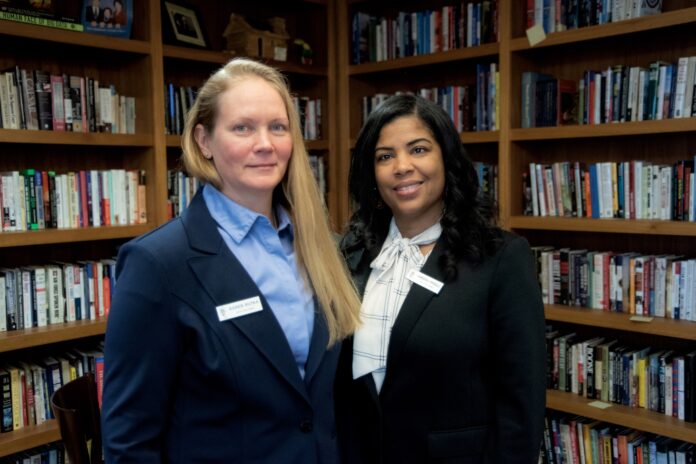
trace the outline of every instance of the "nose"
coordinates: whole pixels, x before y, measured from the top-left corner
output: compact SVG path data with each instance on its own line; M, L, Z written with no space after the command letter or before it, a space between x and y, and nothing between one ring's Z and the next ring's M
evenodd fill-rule
M254 151L259 152L264 152L272 150L272 145L269 131L264 128L257 131L255 143L254 147Z
M395 159L394 171L397 176L402 176L412 171L413 167L408 156L404 154L396 154Z

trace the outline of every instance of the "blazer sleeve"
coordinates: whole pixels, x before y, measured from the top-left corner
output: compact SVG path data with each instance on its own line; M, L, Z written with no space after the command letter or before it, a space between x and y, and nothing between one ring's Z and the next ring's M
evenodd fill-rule
M535 274L533 255L525 239L517 237L509 241L500 252L491 290L491 336L494 350L493 372L495 393L496 423L493 448L496 463L537 463L543 432L543 422L545 411L545 352L544 333L545 327L542 298Z
M177 376L182 343L178 327L175 306L171 301L171 293L167 287L165 270L148 250L137 242L132 242L123 246L118 257L116 287L108 322L105 341L105 374L103 391L102 422L103 443L106 462L138 462L157 463L162 461L163 437L175 380ZM171 268L168 272L177 272Z

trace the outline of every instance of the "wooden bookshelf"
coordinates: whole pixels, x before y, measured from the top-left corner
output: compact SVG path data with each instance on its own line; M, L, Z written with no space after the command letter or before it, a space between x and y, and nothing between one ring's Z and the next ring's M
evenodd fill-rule
M471 82L473 65L496 60L500 71L500 127L497 131L461 133L461 139L474 159L491 161L498 166L500 223L529 238L531 245L546 245L549 235L568 246L601 249L606 237L630 237L631 252L659 241L660 252L694 254L684 243L696 235L696 223L666 221L523 217L521 177L527 163L564 159L597 160L598 152L608 160L639 158L671 161L696 154L696 118L614 124L520 129L520 76L523 71L547 72L558 77L578 78L581 70L621 63L646 65L649 61L696 54L696 37L683 32L696 25L696 8L689 0L664 0L664 14L552 34L532 48L524 35L526 3L500 0L498 43L433 54L358 65L350 64L351 14L361 8L383 7L365 0L306 0L288 5L272 1L235 4L195 0L210 46L205 50L163 43L160 0L148 0L137 3L132 39L116 39L0 20L0 62L6 67L49 68L51 72L94 73L117 86L119 91L136 97L138 116L135 135L70 133L0 129L0 171L28 168L64 169L138 168L147 171L148 221L146 225L6 233L0 233L0 260L5 267L43 263L47 247L75 260L112 256L114 246L164 223L167 218L166 170L177 164L181 137L164 133L164 82L197 86L214 70L233 56L224 51L222 34L231 11L258 16L287 16L290 35L305 38L315 49L314 65L309 66L288 62L268 62L288 74L294 93L324 100L322 139L307 142L308 149L319 153L327 161L328 203L333 222L339 230L349 215L347 180L350 151L360 126L359 99L377 90L392 91L401 88ZM601 410L587 406L587 399L550 390L547 396L549 407L696 443L696 426L647 411L616 406ZM605 330L617 329L636 334L651 334L690 343L695 342L696 324L657 318L646 324L630 322L626 315L552 305L545 308L548 320ZM100 319L0 335L0 353L103 334L107 322ZM54 421L0 435L0 457L59 439ZM421 0L408 5L412 11L432 7L436 2ZM658 145L659 154L645 151Z
M507 12L512 17L509 46L510 73L500 79L507 81L512 102L507 133L501 134L501 140L507 139L500 152L500 162L508 167L501 180L509 189L502 200L507 206L505 221L510 228L529 239L531 244L603 251L677 254L694 257L692 237L696 237L696 222L575 218L567 217L536 217L523 215L522 173L528 171L531 162L544 164L563 161L582 161L589 163L638 159L670 165L678 160L691 158L696 150L696 118L670 119L634 122L521 129L521 74L527 71L546 73L558 78L579 80L586 69L605 69L612 65L645 66L657 60L676 62L679 57L693 55L696 50L696 39L686 32L696 26L696 9L690 1L665 0L662 14L550 34L540 43L532 47L525 36L526 19L521 16L525 6L511 3ZM633 322L629 314L558 305L545 305L546 320L553 326L576 326L586 334L607 335L621 340L620 331L625 335L625 342L649 340L648 344L688 351L696 349L696 322L653 317L649 322ZM696 444L696 425L641 408L633 408L612 404L606 410L591 406L592 401L578 395L550 390L547 394L547 407Z
M666 415L640 408L635 408L609 403L609 407L603 409L590 405L597 400L590 400L575 394L553 390L547 390L547 407L551 409L607 422L689 442L696 443L696 423L687 423Z

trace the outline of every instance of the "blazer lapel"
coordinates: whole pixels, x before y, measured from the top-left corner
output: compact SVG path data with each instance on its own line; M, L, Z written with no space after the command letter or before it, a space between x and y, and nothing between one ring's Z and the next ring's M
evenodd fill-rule
M387 369L383 386L381 391L383 392L390 381L390 367L398 365L399 359L403 351L409 336L421 315L435 295L433 292L413 282L393 326L388 347L387 362ZM439 266L439 260L442 253L442 247L439 241L437 242L421 271L423 273L443 283L445 278Z
M189 259L189 265L203 287L217 306L258 296L262 302L263 310L254 313L220 322L215 307L198 307L199 311L208 319L212 327L217 327L223 332L222 343L228 344L238 337L235 328L242 332L257 349L302 396L309 401L308 395L286 338L267 301L240 262L230 251L217 230L217 226L208 211L202 195L199 190L182 217L189 239L191 247L204 253Z
M315 313L313 329L308 356L305 368L305 384L309 385L321 362L326 351L329 337L326 322L318 301L315 296L314 300L316 309Z

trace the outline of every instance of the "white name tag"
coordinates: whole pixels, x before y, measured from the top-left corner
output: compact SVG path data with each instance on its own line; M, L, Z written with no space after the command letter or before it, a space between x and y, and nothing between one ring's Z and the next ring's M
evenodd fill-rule
M217 313L220 321L225 321L230 319L239 317L260 311L263 309L259 296L254 297L222 305L216 307Z
M414 269L412 269L406 277L413 282L419 285L436 294L438 294L443 286L443 282L441 282L425 274Z

